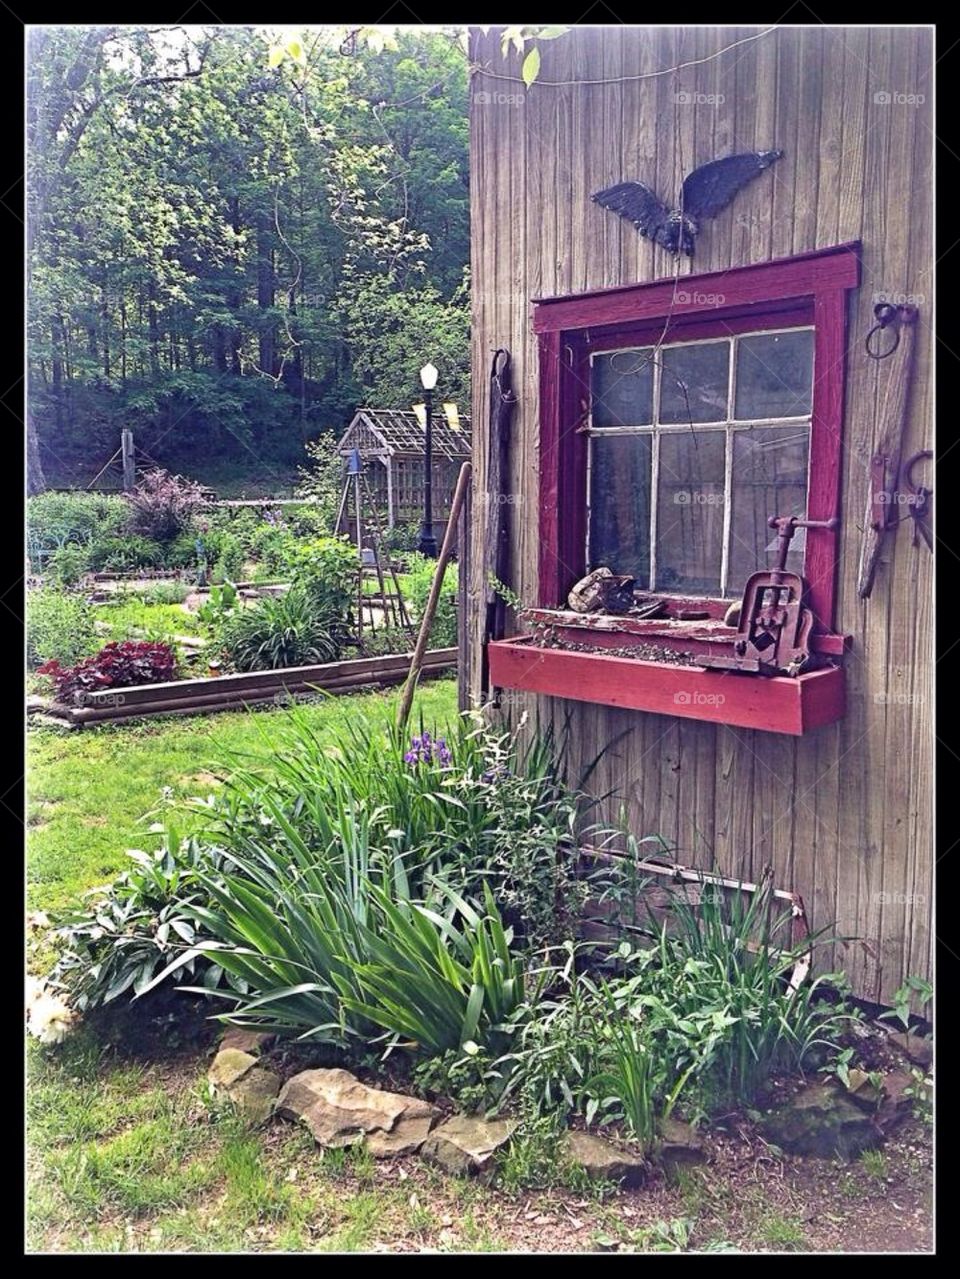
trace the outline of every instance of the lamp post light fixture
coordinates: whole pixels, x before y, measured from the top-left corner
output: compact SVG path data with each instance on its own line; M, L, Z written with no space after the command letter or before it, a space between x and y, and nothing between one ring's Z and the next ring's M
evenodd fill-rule
M432 363L428 363L420 371L420 377L425 395L425 451L424 500L423 519L418 547L420 553L430 558L436 558L438 553L437 543L433 528L432 505L432 427L433 393L437 384L438 370Z

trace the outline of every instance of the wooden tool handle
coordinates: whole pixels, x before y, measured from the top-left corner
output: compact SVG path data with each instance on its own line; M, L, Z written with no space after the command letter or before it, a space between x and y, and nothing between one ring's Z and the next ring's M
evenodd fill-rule
M426 606L424 610L408 676L400 700L397 716L397 727L403 729L407 722L429 638L429 634L438 603L447 564L452 553L457 534L457 525L472 473L472 466L468 461L461 466L442 545Z

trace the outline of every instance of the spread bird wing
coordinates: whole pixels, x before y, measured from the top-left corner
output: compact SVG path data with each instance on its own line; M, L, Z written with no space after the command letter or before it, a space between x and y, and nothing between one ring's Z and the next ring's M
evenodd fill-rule
M655 239L667 220L671 209L643 182L623 182L592 195L592 200L632 222L644 236Z
M783 150L771 150L761 152L740 154L712 161L697 168L684 181L682 187L682 212L695 219L715 217L728 206L741 189L783 156Z

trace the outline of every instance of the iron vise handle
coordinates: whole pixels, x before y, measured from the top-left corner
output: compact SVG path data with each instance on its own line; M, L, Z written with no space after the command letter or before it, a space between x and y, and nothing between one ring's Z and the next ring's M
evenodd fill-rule
M827 520L809 520L793 516L771 516L768 520L768 527L778 530L777 565L778 570L784 570L790 543L797 528L810 528L833 529L839 527L839 517L835 516Z
M792 516L788 517L772 516L768 520L768 526L772 529L779 529L782 536L788 527L791 532L797 528L813 528L836 529L840 522L838 515L826 520L809 520Z

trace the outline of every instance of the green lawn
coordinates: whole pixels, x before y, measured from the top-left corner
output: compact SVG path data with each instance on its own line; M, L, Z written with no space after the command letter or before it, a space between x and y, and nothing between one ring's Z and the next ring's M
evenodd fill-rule
M55 729L30 731L27 749L28 903L32 909L59 908L81 891L110 879L124 865L126 849L140 846L160 804L164 788L169 788L173 799L209 794L218 752L262 747L262 734L282 732L287 712L273 709L151 721L135 725L116 724L66 734ZM399 690L388 692L335 697L303 707L316 728L334 730L353 714L394 713ZM412 714L415 723L421 714L427 724L448 724L456 714L456 682L448 678L422 684Z
M136 630L148 635L174 636L199 634L201 629L199 620L195 614L177 604L169 603L147 603L135 596L128 596L115 603L111 602L94 605L94 613L96 620L107 624L113 629L108 639L123 640L130 637L132 631Z

